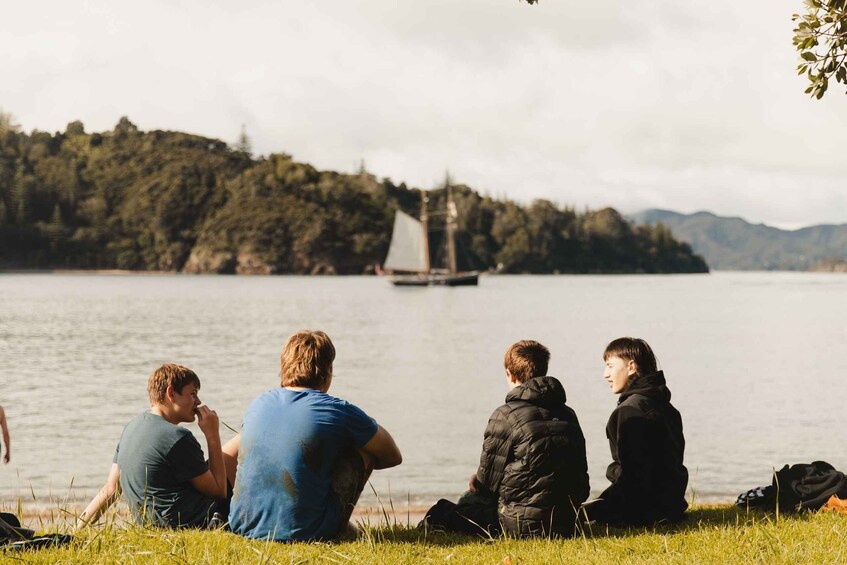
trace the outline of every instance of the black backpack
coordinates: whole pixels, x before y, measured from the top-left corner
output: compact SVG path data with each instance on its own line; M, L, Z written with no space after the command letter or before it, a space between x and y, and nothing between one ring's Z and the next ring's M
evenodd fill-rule
M752 489L738 496L736 504L742 506L774 510L778 507L780 511L816 510L822 507L832 495L842 499L847 499L847 477L825 461L816 461L810 464L802 464L786 465L774 473L771 485Z
M73 536L66 534L47 534L36 536L34 531L30 529L22 527L20 521L15 515L8 513L0 512L0 547L7 550L35 549L45 547L51 547L65 545L72 541Z

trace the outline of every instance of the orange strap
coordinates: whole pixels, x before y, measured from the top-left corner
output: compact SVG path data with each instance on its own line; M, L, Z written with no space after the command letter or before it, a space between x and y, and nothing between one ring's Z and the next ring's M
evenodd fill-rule
M839 512L847 514L847 499L841 499L833 495L829 498L827 502L822 508L822 510L826 510Z

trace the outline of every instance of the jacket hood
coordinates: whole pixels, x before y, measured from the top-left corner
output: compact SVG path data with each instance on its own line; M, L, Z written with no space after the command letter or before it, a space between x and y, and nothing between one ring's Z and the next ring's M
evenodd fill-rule
M556 407L565 404L566 400L566 393L561 383L556 378L549 376L530 378L528 381L512 389L506 396L506 402L518 400L526 401L541 407L548 408Z
M670 403L671 395L670 391L667 387L663 371L658 372L642 376L635 378L621 394L618 403L619 404L625 400L630 396L636 394Z

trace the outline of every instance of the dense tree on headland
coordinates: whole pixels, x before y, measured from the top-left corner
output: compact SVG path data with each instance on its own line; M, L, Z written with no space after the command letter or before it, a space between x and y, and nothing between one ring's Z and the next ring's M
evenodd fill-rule
M385 258L395 208L417 213L421 192L386 179L378 180L363 168L355 174L320 171L280 153L254 160L244 142L232 147L221 141L178 132L141 131L125 117L109 132L86 134L83 123L71 122L63 133L22 132L8 114L0 113L0 268L44 268L119 269L222 273L363 273ZM686 245L675 240L665 226L633 226L611 208L580 213L540 199L527 207L481 195L465 185L454 187L460 217L459 245L470 261L464 266L483 269L496 267L505 272L704 272L707 265ZM432 207L442 206L443 193L434 192Z

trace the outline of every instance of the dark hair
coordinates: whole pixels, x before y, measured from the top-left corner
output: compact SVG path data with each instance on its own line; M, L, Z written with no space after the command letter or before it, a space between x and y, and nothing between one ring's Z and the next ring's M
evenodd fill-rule
M316 389L320 389L328 382L332 375L332 367L336 354L335 349L328 335L322 331L302 330L289 337L284 346L281 356L281 387L302 387Z
M530 340L522 340L509 347L505 354L504 361L504 366L516 379L520 383L524 383L532 378L546 375L547 373L550 356L549 350L543 345L536 341Z
M646 341L639 338L625 337L621 337L609 343L604 352L603 357L604 361L611 357L618 357L626 361L633 361L636 366L636 373L639 375L647 375L657 372L657 360L653 351Z
M167 387L171 386L174 392L181 393L183 388L188 384L194 384L199 390L200 386L199 377L191 369L177 364L169 363L161 366L152 373L148 380L148 393L151 404L159 404L165 401Z

